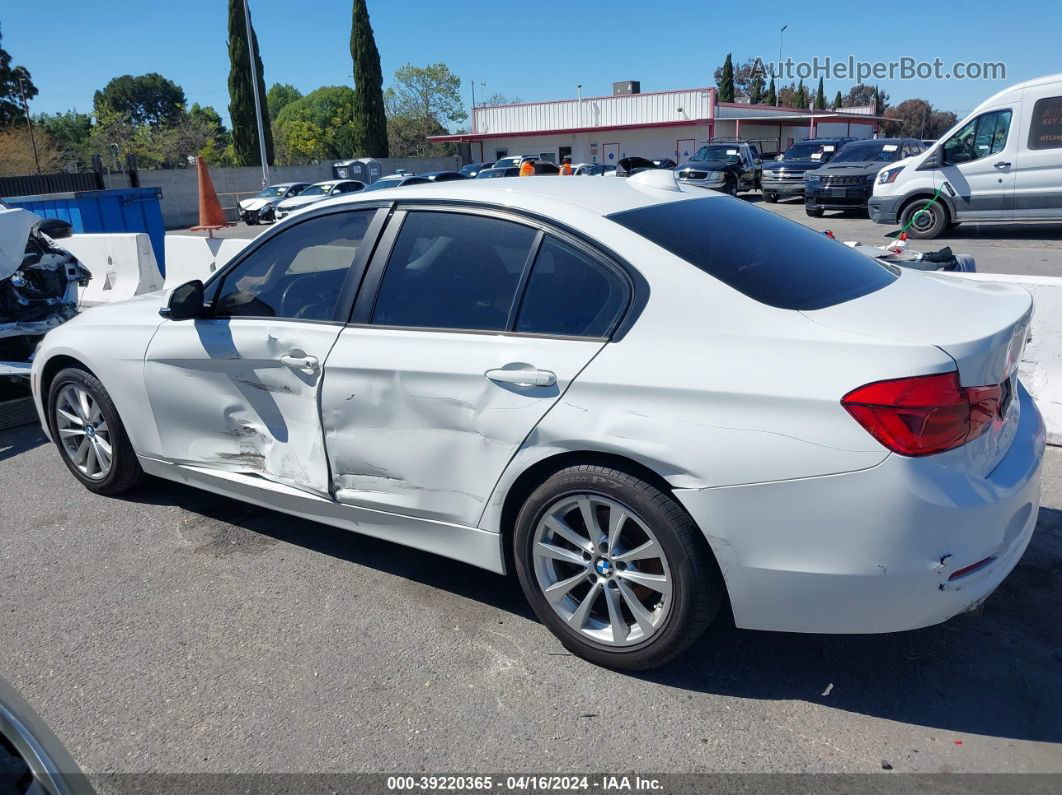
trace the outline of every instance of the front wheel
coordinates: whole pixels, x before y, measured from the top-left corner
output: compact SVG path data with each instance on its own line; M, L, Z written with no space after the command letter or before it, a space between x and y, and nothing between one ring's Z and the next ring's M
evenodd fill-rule
M906 228L908 237L915 239L931 239L940 235L946 227L948 222L947 212L943 205L936 201L928 202L922 198L909 203L904 209L900 218L901 228Z
M50 432L64 462L73 475L89 490L97 494L115 495L135 487L143 478L143 473L115 407L107 391L96 377L82 369L69 368L61 371L50 385L48 400L48 418Z
M807 216L815 218L822 218L825 212L821 209L809 207L806 206L805 209Z
M736 197L738 193L738 188L736 179L731 179L727 181L724 189L727 194L731 196Z
M530 495L517 516L513 552L520 584L535 613L569 651L592 662L619 669L642 670L662 665L687 649L711 623L723 600L723 583L703 537L688 514L668 494L630 474L601 466L572 466L553 475Z
M763 195L764 201L768 203L776 203L779 198L779 193L765 192Z

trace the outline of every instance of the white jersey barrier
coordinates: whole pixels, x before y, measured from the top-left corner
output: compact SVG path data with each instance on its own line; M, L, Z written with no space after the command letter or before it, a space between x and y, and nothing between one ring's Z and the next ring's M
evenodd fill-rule
M1032 294L1035 304L1030 336L1019 369L1021 380L1035 400L1044 418L1049 445L1062 445L1062 277L1027 276L1003 274L978 273L968 274L955 274L955 278L967 278L981 281L1003 283L1023 287Z
M247 239L224 239L187 235L167 235L165 239L166 255L166 272L165 285L168 289L195 279L206 280L216 271L251 241Z
M134 296L158 290L163 287L163 281L148 235L144 233L114 233L110 234L77 234L57 241L57 245L71 252L93 275L87 287L79 288L79 300L82 307L125 300Z

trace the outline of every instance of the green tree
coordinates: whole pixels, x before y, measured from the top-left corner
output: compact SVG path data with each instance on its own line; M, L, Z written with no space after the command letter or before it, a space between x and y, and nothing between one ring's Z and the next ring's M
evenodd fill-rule
M124 75L111 79L103 89L96 91L94 95L94 109L96 113L111 111L124 115L135 125L165 125L177 123L182 113L186 100L184 91L179 85L157 73L148 73L140 76Z
M303 95L295 86L288 84L274 83L269 89L267 93L267 102L270 119L275 122L281 110L289 104L303 97Z
M498 106L516 104L523 102L520 97L510 97L500 93L494 93L478 104L482 106Z
M387 110L389 150L393 157L416 157L448 154L453 148L427 142L426 137L447 133L447 124L463 121L468 117L460 91L461 81L444 63L437 63L418 68L408 64L395 71L395 85L385 92L385 105Z
M261 165L261 159L252 80L256 80L262 108L262 125L264 132L266 157L269 164L273 162L273 142L264 79L264 69L260 56L257 37L252 28L250 43L248 39L243 0L229 0L228 29L228 50L230 62L228 85L230 98L229 113L232 125L233 144L237 162L241 165ZM254 59L255 71L253 78L250 66L251 53Z
M824 92L824 87L823 78L820 77L817 90L814 99L814 108L817 110L826 110L826 100Z
M386 111L382 86L383 80L379 54L374 38L365 0L355 0L353 6L350 45L355 86L353 102L353 146L352 153L370 157L387 157L389 153Z
M832 109L837 109L841 108L843 104L843 100L841 92L837 91L836 95L832 104Z
M761 104L765 101L766 87L762 72L757 71L750 78L748 89L748 95L752 104Z
M864 84L855 84L847 93L844 98L843 103L843 107L864 107L872 105L876 105L877 99L881 98L884 105L887 105L889 99L888 94L883 93L876 87Z
M805 110L807 110L811 101L806 87L801 79L798 84L797 92L794 99L795 107Z
M717 81L718 91L718 101L733 103L735 98L734 69L732 59L732 55L728 53L722 67L721 73Z
M83 170L89 167L91 159L88 149L88 144L92 130L92 117L87 114L78 113L75 109L64 113L35 115L33 119L34 125L51 139L59 165L66 170L73 171Z
M769 83L765 99L765 104L772 105L779 105L774 77L772 77Z
M910 137L933 139L938 138L956 123L958 117L952 112L935 110L927 100L915 98L904 101L895 106L887 108L883 114L888 118L882 124L882 130L887 136Z
M883 115L888 106L889 95L886 93L881 91L879 87L875 86L873 96L873 102L876 115Z
M287 105L279 114L275 125L277 140L281 142L282 164L295 164L324 159L349 158L354 152L354 126L353 119L355 91L347 86L328 86L322 87Z
M27 101L38 95L38 91L31 79L29 72L24 66L12 66L12 56L0 45L0 128L25 120L19 81L20 76ZM2 33L0 33L0 41L2 41Z

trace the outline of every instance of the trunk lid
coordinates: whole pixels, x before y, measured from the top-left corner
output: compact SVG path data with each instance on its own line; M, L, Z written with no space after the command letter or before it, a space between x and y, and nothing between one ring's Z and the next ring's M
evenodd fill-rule
M956 364L962 387L1001 385L1003 397L999 415L989 431L961 448L972 469L984 475L991 471L1009 448L1018 424L1017 369L1028 333L1033 307L1032 296L1022 288L937 274L904 271L892 285L865 296L824 309L802 312L809 320L834 329L908 343L934 345L950 356Z

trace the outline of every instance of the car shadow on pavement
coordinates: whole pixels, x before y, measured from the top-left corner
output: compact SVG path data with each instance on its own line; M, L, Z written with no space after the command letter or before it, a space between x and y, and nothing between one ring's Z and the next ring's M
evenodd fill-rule
M47 444L48 440L40 426L34 423L0 431L0 462L17 456L41 445Z
M645 682L693 691L758 700L800 700L884 719L938 728L948 733L949 742L973 734L1062 743L1062 629L1056 613L1062 597L1062 511L1042 507L1036 534L1020 564L988 602L984 616L962 615L940 626L886 635L809 635L736 629L726 608L706 635L676 661L654 671L626 674ZM152 481L127 498L146 503L178 506L248 533L263 535L342 560L404 578L534 620L514 577L503 577L453 560L441 564L437 556L163 481Z
M935 627L884 635L809 635L738 630L729 619L718 622L688 653L663 668L637 675L644 680L689 690L750 699L801 700L879 718L945 730L952 742L970 734L1062 743L1062 625L1057 616L1062 597L1062 511L1042 507L1036 533L1021 562L987 603L983 615L965 614Z
M515 578L498 575L459 561L442 559L437 555L317 522L302 519L179 484L151 478L145 485L121 499L148 504L176 506L217 522L235 526L235 530L268 537L355 564L368 567L483 603L534 621L534 614L525 601ZM242 543L227 532L227 543Z

